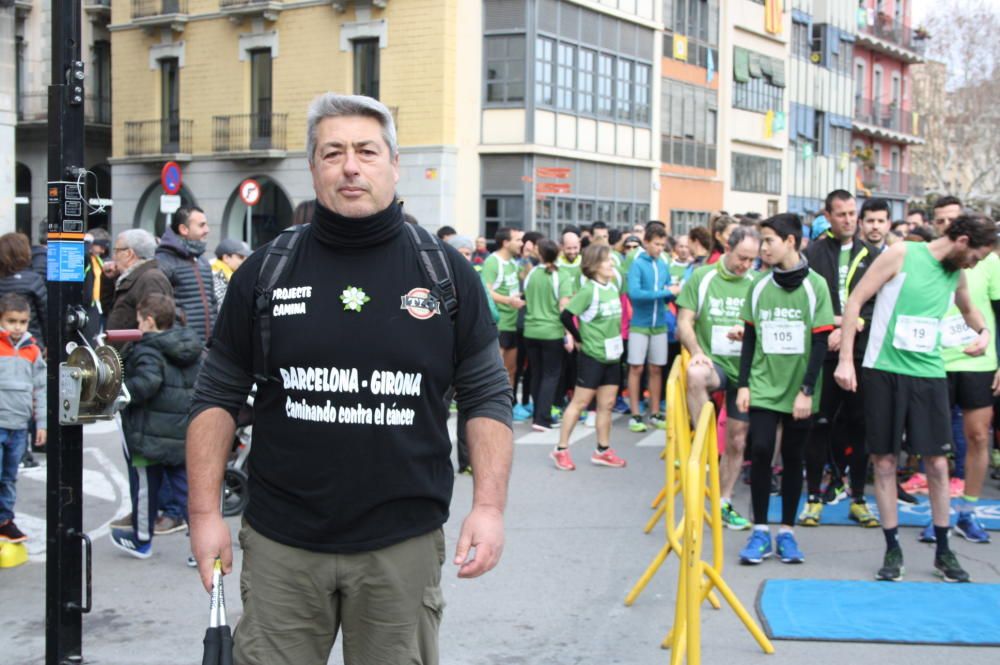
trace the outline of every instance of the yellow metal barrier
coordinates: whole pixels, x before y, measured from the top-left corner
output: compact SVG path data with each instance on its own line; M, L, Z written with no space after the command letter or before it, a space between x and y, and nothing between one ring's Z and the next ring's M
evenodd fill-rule
M687 653L687 665L701 665L701 604L713 589L717 588L766 654L774 653L774 647L722 578L723 559L724 555L721 519L712 519L711 526L713 561L712 565L702 560L706 490L709 498L707 512L714 516L719 514L720 506L715 406L709 401L702 410L692 445L683 467L683 492L685 512L683 543L674 626L661 645L672 650L671 665L678 665Z

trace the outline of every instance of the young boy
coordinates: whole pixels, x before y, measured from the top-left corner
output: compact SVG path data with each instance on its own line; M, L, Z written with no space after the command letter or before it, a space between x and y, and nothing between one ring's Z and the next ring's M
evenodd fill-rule
M802 486L803 456L814 413L819 409L821 382L817 381L825 357L827 342L834 320L829 290L825 280L811 269L799 253L802 240L802 224L797 214L785 213L767 219L761 225L761 259L773 269L755 280L744 303L741 317L746 323L743 337L737 397L738 411L749 414L751 455L751 489L754 527L746 546L739 554L742 564L758 564L773 553L768 523L768 510L771 481L771 465L779 423L783 425L782 454L784 472L782 476L782 520L775 546L782 563L800 563L805 560L792 533Z
M46 423L46 366L40 349L29 332L30 306L27 300L19 294L9 293L0 297L0 541L19 543L28 538L13 522L18 467L27 445L27 428L33 414L39 424ZM35 444L42 447L46 440L46 430L41 427L37 430Z
M114 545L135 557L145 559L152 555L151 542L159 506L157 499L162 484L183 478L184 451L189 405L198 373L203 346L197 334L190 328L174 325L176 310L174 299L160 293L147 295L137 306L137 326L144 334L125 357L125 384L132 399L122 418L128 458L132 509L132 524L130 528L112 527L111 538ZM179 494L186 494L186 487L173 486Z

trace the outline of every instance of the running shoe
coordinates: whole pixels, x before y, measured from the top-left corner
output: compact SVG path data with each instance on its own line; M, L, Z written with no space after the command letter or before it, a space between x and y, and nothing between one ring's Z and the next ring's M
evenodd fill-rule
M897 502L901 502L916 505L919 503L918 499L912 494L906 491L901 485L897 483Z
M876 573L876 580L896 582L902 580L905 570L903 564L903 554L901 548L896 547L887 550L885 554L882 567Z
M550 416L554 422L560 422L562 418L563 410L562 408L556 406L552 406L550 410Z
M666 419L662 413L657 413L651 415L649 419L651 424L657 429L662 430L666 430Z
M524 422L530 419L532 415L523 405L519 404L515 404L513 408L513 422Z
M737 512L728 501L721 504L721 516L723 524L728 529L740 531L751 528L751 523Z
M968 511L959 512L955 529L961 536L970 542L977 543L989 543L991 539L989 534L983 527L973 512Z
M150 557L152 553L151 540L145 541L144 542L137 539L131 529L112 529L110 535L113 545L134 557L141 559L146 559Z
M761 529L754 529L744 548L740 551L739 555L741 563L747 565L755 565L760 563L766 558L770 557L773 553L770 535L768 531Z
M912 494L917 493L927 493L928 488L926 476L923 474L918 472L913 474L908 480L901 484L901 487L907 492Z
M572 471L576 469L575 465L572 460L568 449L557 449L551 451L549 456L554 462L557 469L564 471Z
M614 413L624 414L630 412L630 407L627 401L622 396L618 396L615 404L612 409Z
M945 582L955 583L958 582L971 582L970 576L960 565L954 553L949 550L940 555L936 555L934 561L934 566L937 571L937 574L941 576Z
M949 492L951 498L957 498L962 496L965 491L965 481L961 478L952 477L949 481Z
M128 529L132 528L132 512L119 519L111 521L109 525L112 528Z
M778 534L776 541L776 547L779 558L784 563L794 564L803 563L805 559L804 555L799 548L793 533L787 531Z
M534 404L530 402L527 404L522 404L522 405L527 411L531 416L534 416Z
M13 520L6 520L0 527L0 541L11 543L22 543L28 540L27 535L22 532L16 525Z
M154 535L160 536L175 533L186 530L188 527L187 522L183 519L165 515L162 515L156 519L154 526ZM131 522L126 528L131 529Z
M587 411L584 421L584 427L596 427L596 411Z
M552 429L552 424L534 422L532 425L532 430L538 432L550 432Z
M936 543L936 536L933 523L929 523L921 532L917 539L921 542L928 543Z
M823 503L819 501L814 502L808 502L805 508L799 517L799 524L803 526L817 526L820 524L823 507Z
M871 511L866 502L853 502L850 507L849 512L849 518L854 521L858 522L862 527L869 528L875 528L880 526L879 521Z
M595 450L591 457L591 463L595 465L605 466L615 468L622 468L626 466L626 462L616 455L615 451L611 448L608 448L603 451L599 450Z
M842 500L848 497L846 485L841 482L839 483L832 481L827 485L823 495L823 503L830 505L836 505Z
M640 433L648 431L648 426L644 423L642 417L638 415L633 415L630 419L629 425L629 429L631 432Z
M472 476L473 474L472 467L467 465L459 470L457 474Z

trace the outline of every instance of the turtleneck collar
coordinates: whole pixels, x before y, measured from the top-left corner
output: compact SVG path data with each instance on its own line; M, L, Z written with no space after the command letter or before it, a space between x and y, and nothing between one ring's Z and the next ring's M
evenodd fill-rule
M311 226L313 234L319 242L331 247L353 249L377 246L395 237L401 230L404 223L402 205L397 199L393 199L392 203L385 209L367 217L350 218L331 211L317 201Z
M745 278L745 275L737 275L729 270L725 265L726 255L723 255L716 263L718 273L720 277L727 281L737 281Z
M804 255L800 255L800 260L798 264L789 270L784 270L776 266L772 270L774 280L779 286L788 291L796 290L805 279L809 271L808 261Z

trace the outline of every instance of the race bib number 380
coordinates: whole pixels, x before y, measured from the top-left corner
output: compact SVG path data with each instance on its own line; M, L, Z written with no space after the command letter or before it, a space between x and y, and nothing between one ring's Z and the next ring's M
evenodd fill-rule
M921 353L933 353L936 348L940 323L938 319L931 317L926 317L899 315L896 320L893 337L893 346L899 350Z
M942 322L941 327L941 345L946 348L959 347L965 347L975 341L978 336L966 323L962 315L956 315L945 318Z
M805 353L805 324L801 321L765 321L761 323L762 347L765 354L786 355L796 355Z

